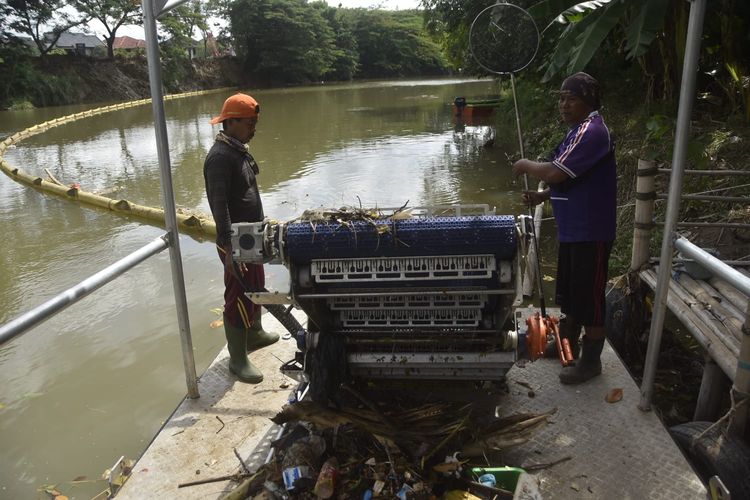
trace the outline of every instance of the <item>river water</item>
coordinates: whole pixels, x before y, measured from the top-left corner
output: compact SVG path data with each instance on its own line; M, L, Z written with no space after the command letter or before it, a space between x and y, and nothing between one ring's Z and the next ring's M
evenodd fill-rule
M98 477L121 456L137 458L186 393L167 251L161 253L0 350L0 498L35 498L39 487L55 484L71 498L91 498L106 487ZM288 219L309 208L349 205L388 206L464 203L484 203L498 207L498 213L520 214L519 185L511 181L509 160L497 139L493 148L484 146L493 133L492 125L454 123L449 105L457 95L478 96L498 93L495 81L439 80L381 82L254 91L262 109L257 134L250 147L260 166L259 184L267 217ZM5 323L164 233L161 228L36 192L0 175L0 234L4 240L0 260L0 324ZM152 206L161 206L158 167L150 105L81 120L30 138L7 152L6 159L14 166L44 176L44 167L65 184L79 183L83 189ZM177 205L208 212L202 173L203 160L219 127L208 124L230 92L166 102L166 113ZM219 317L223 290L221 268L212 242L182 235L181 241L197 371L202 373L225 343L222 329L209 326ZM0 138L34 124L92 107L76 106L0 113ZM269 284L284 282L284 267L267 268ZM85 481L69 483L85 475Z

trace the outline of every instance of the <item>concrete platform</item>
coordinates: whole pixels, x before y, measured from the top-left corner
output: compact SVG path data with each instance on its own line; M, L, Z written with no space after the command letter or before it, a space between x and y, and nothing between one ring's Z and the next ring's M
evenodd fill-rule
M276 415L287 401L298 383L280 373L279 368L281 364L293 358L296 347L295 340L282 340L250 355L250 359L264 374L264 380L258 385L243 384L228 371L228 353L226 345L199 380L199 400L184 399L135 465L131 476L117 495L117 499L196 499L219 498L236 486L235 482L225 481L182 488L178 488L178 484L234 474L240 471L240 464L233 451L234 447L251 469L262 464L266 457L261 453L253 456L256 448L262 448L276 436L270 418ZM270 314L263 314L264 327L281 335L286 331ZM307 317L297 310L295 315L305 327Z
M561 366L557 360L541 360L512 368L508 373L509 395L502 400L498 412L501 416L521 412L539 412L557 408L549 426L530 441L507 452L504 456L509 464L524 466L535 463L549 463L567 456L572 459L535 473L544 498L565 499L707 499L706 489L678 448L655 413L641 411L637 407L640 395L639 389L610 345L606 343L602 358L603 374L581 386L567 386L560 384L558 377ZM605 396L613 388L623 388L623 399L616 403L606 403ZM534 398L528 396L529 389L518 382L530 385L534 393Z
M570 460L533 473L539 481L544 498L565 499L706 499L706 491L656 415L637 410L638 388L611 347L607 344L602 356L603 374L581 387L562 386L558 381L559 363L550 359L511 368L508 374L509 394L499 397L498 415L532 411L540 412L558 408L549 426L527 443L511 450L504 455L507 464L524 466L537 463L548 463L570 455ZM159 498L219 498L237 484L227 481L178 489L177 484L237 473L241 469L233 451L234 447L251 467L261 465L267 456L267 444L276 436L278 428L269 421L287 401L296 383L278 372L281 362L290 359L295 349L294 341L283 340L251 357L267 376L261 384L254 386L238 383L227 369L225 348L200 379L200 400L184 400L135 466L132 475L116 498L136 499ZM623 400L611 405L603 399L611 388L623 388ZM268 315L263 324L280 333L282 326ZM531 385L535 397L529 397L529 389L520 383Z

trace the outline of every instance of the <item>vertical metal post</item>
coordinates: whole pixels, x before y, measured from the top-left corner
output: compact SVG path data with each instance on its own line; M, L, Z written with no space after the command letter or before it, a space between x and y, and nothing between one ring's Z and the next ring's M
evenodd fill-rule
M164 206L165 220L168 237L172 279L180 334L184 368L189 398L199 398L199 396L187 305L177 223L169 153L163 97L159 47L157 35L156 18L153 0L142 0L142 8L143 12L150 86L154 119L154 124Z
M689 132L693 103L695 99L695 85L706 0L692 0L688 25L685 55L683 66L675 142L673 152L673 165L664 230L654 303L654 311L651 324L641 389L641 397L638 407L644 411L650 411L653 387L663 330L666 309L667 295L670 285L673 248L673 238L679 211Z
M533 236L532 243L537 264L536 275L536 282L539 295L541 313L542 317L546 317L546 310L544 294L542 287L541 267L538 263L540 258L538 247L538 238L539 234L536 231L535 226L532 226ZM513 97L519 145L519 150L521 158L525 158L525 154L522 133L521 120L516 91L514 72L510 72L510 76L512 93ZM529 189L528 175L524 173L523 177L524 183L524 188L527 192ZM530 219L534 221L534 214L530 205L528 209Z

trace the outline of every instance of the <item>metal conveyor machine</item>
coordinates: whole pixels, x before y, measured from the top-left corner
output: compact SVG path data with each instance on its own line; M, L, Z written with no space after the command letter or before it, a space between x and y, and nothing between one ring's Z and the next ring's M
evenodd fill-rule
M315 384L321 373L346 370L348 375L365 378L502 380L517 358L518 342L511 313L521 300L516 219L506 215L496 215L484 204L402 210L372 210L352 209L309 211L294 221L233 224L232 241L235 261L283 263L290 272L289 293L254 291L248 294L254 302L264 304L294 303L308 315L308 332L299 332L297 340L300 351L294 364Z

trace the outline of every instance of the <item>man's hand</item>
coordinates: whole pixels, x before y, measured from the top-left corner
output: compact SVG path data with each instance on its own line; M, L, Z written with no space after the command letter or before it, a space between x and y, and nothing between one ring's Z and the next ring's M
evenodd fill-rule
M512 169L512 176L517 177L527 173L531 163L529 160L524 158L517 161L513 164Z
M224 270L236 278L237 280L242 281L239 273L243 273L248 270L244 262L240 262L236 264L232 259L232 246L228 245L224 247Z
M531 206L535 206L541 204L549 198L549 190L543 191L522 191L522 199L527 205Z

